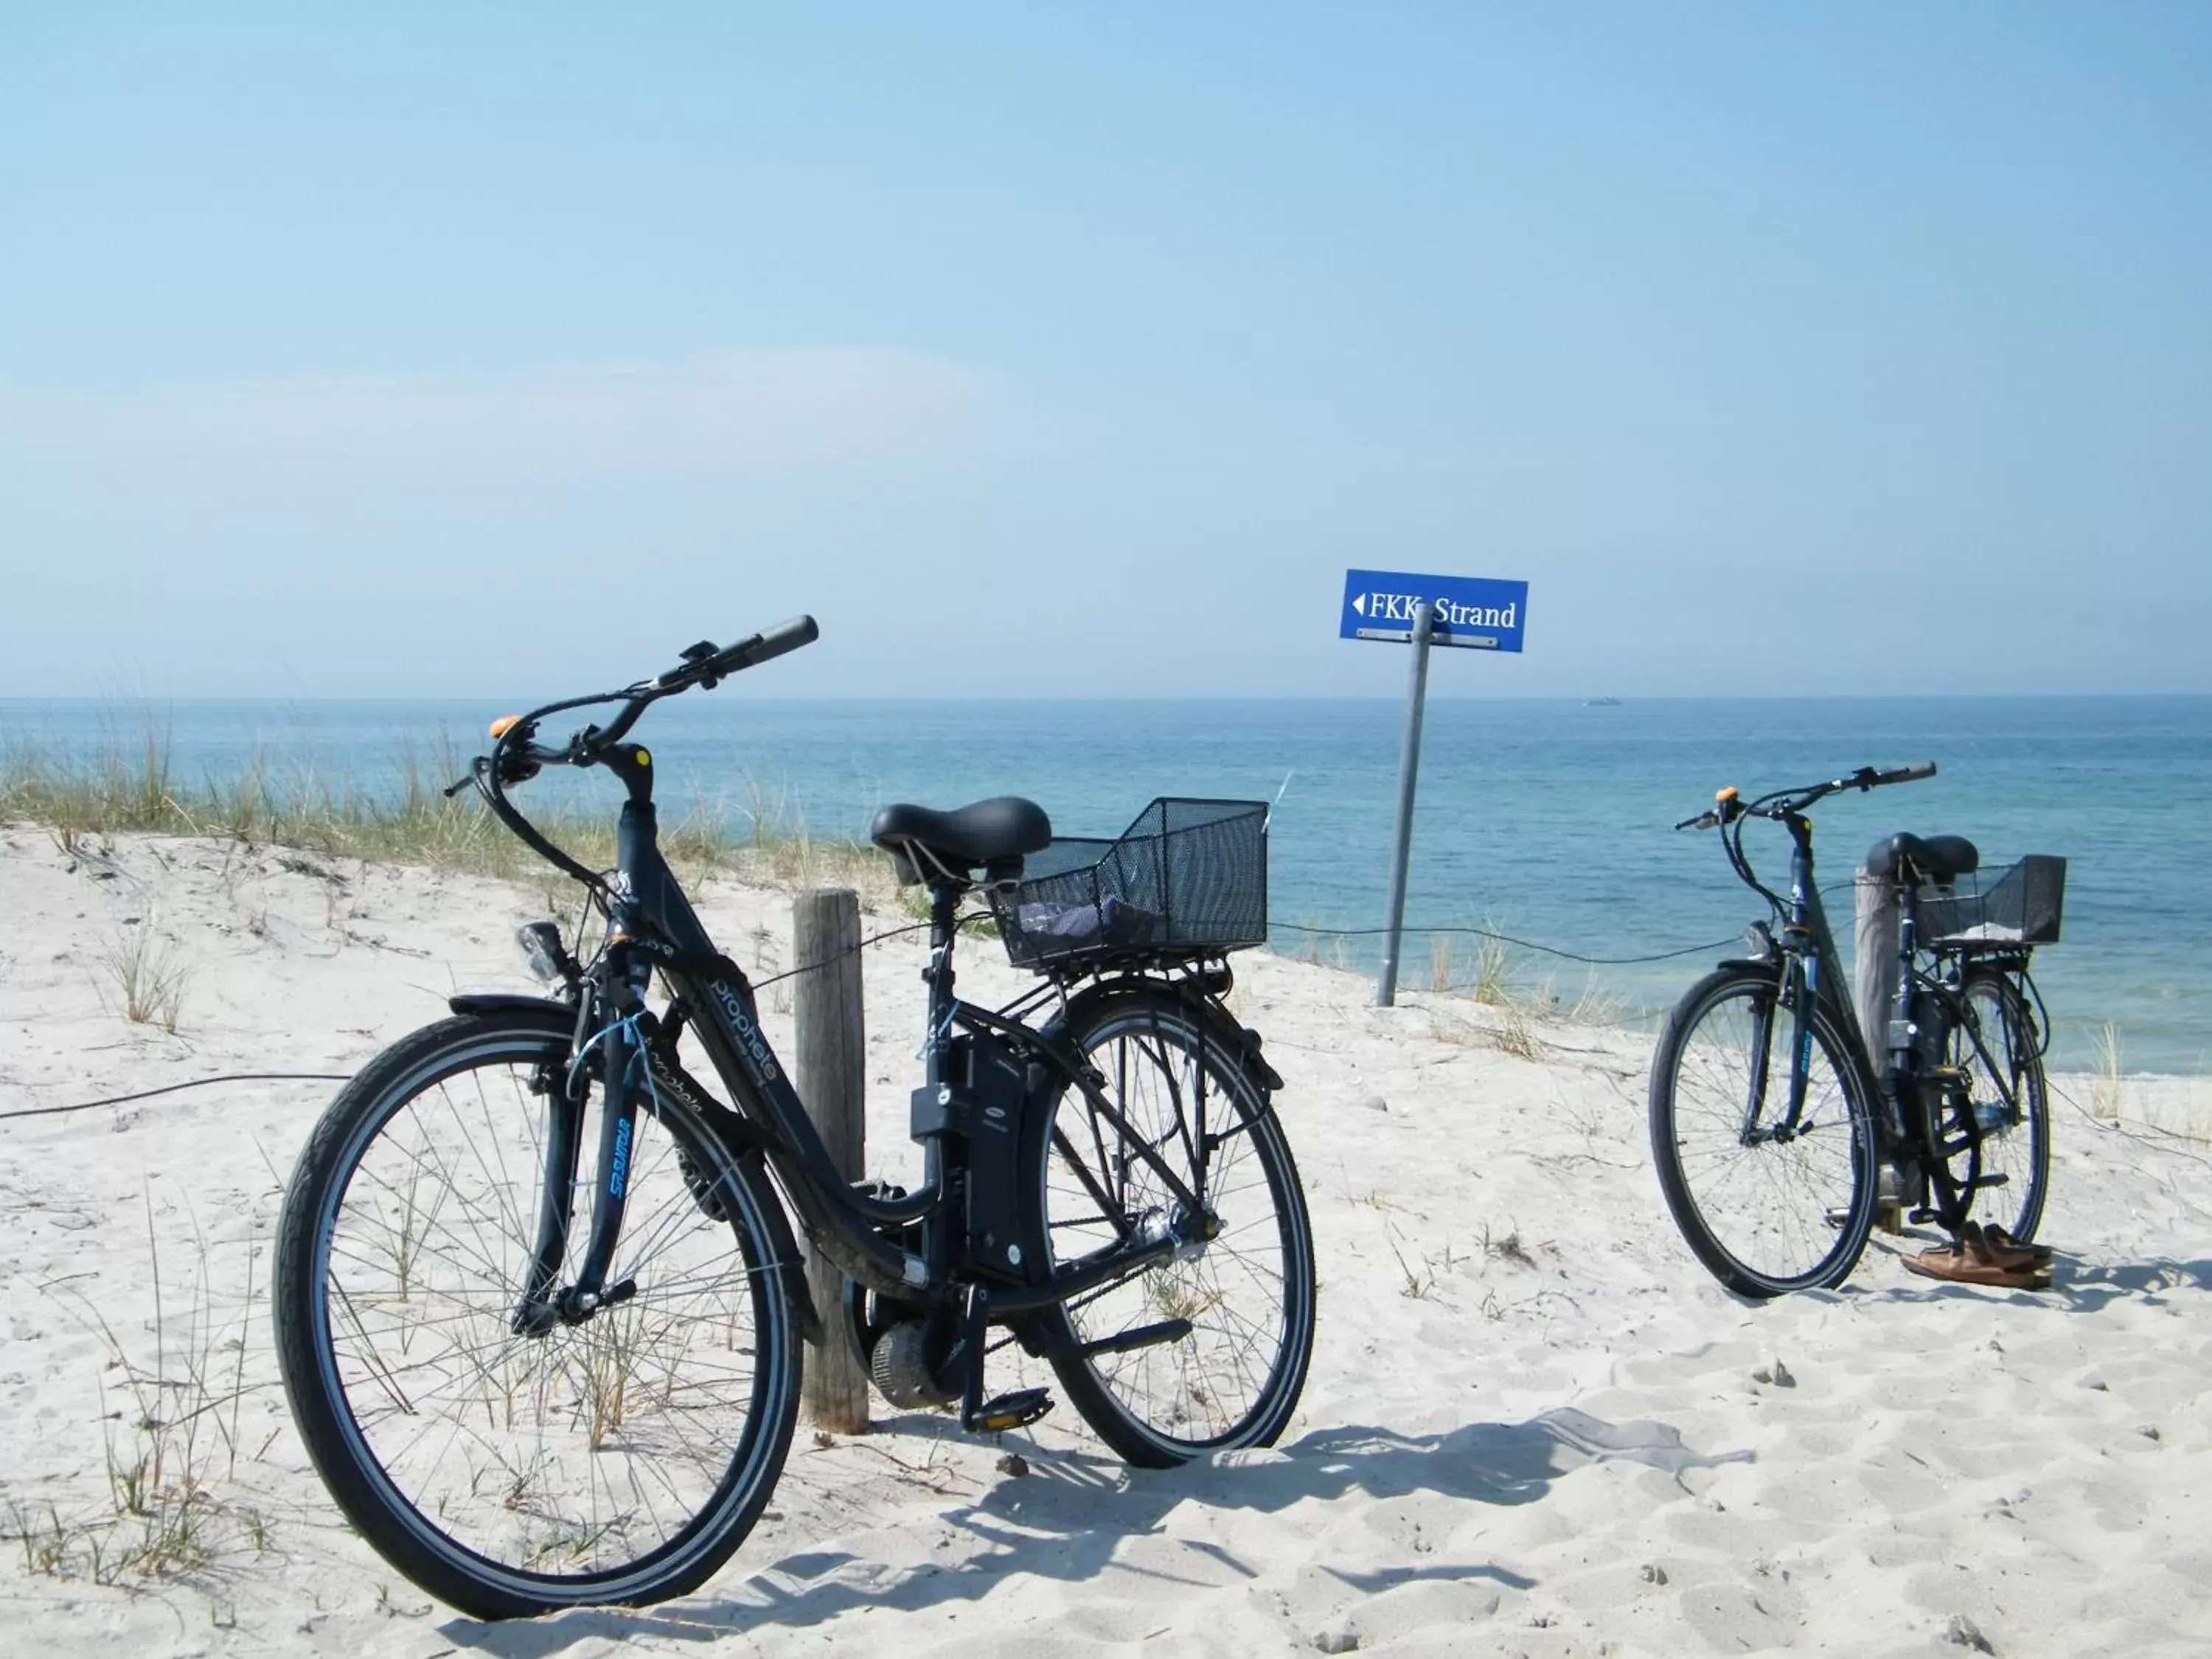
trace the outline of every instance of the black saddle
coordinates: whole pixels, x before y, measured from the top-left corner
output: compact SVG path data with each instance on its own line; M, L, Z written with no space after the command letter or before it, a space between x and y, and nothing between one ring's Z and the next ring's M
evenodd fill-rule
M1024 798L1000 797L978 802L946 812L908 804L888 805L877 814L871 829L872 842L902 859L917 845L948 870L969 870L981 866L1002 873L1012 865L1017 872L1021 857L1043 849L1054 837L1049 818L1042 807Z
M1953 836L1918 836L1900 832L1875 845L1865 860L1868 872L1878 879L1915 884L1924 883L1948 884L1978 869L1979 850L1967 839Z

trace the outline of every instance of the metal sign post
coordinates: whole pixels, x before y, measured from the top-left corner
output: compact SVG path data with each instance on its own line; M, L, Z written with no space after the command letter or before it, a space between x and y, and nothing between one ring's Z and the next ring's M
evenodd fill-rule
M1430 647L1439 646L1521 653L1528 596L1527 582L1352 569L1346 574L1340 637L1409 644L1413 647L1409 697L1401 757L1396 828L1389 884L1388 917L1376 1000L1378 1007L1395 1005Z
M1387 930L1385 933L1376 992L1376 1006L1394 1006L1429 656L1433 630L1434 609L1424 601L1416 605L1411 630L1412 672L1402 747L1395 835L1389 876Z

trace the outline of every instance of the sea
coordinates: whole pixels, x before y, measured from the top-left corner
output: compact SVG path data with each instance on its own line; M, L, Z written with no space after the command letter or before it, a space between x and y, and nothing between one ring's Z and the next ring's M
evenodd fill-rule
M1506 968L1523 994L1607 1007L1621 1023L1650 1024L1765 907L1730 874L1717 836L1673 830L1729 785L1747 796L1875 766L1936 760L1933 780L1832 799L1815 811L1817 873L1847 949L1852 869L1874 842L1899 830L1969 836L1988 871L2030 853L2068 860L2062 941L2038 953L2034 973L2051 1014L2055 1069L2097 1069L2114 1042L2125 1072L2201 1076L2212 1072L2212 696L2076 698L1435 700L1425 711L1409 868L1401 983L1425 990L1435 967L1428 928L1486 928L1514 938ZM655 754L665 816L703 807L743 837L756 821L822 839L864 839L875 810L895 800L944 807L1005 793L1036 799L1064 835L1113 836L1158 795L1246 799L1270 803L1269 912L1273 948L1371 973L1379 941L1384 920L1406 711L1397 701L769 701L726 689L659 704L637 731ZM474 754L495 707L460 699L400 701L97 702L0 699L0 750L86 757L160 738L179 784L218 783L258 763L276 784L390 793L406 772ZM604 775L531 785L549 805L613 807L618 787ZM1755 824L1746 844L1771 885L1787 886L1787 836ZM1449 935L1454 979L1472 978L1477 939Z

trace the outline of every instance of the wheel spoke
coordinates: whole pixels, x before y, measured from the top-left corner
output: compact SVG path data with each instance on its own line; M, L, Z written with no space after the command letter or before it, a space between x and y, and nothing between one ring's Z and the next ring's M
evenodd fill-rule
M1137 1439L1152 1462L1211 1446L1247 1443L1261 1425L1273 1436L1301 1382L1310 1332L1311 1255L1295 1178L1261 1097L1220 1048L1203 1039L1182 1013L1148 1004L1109 1015L1079 1040L1127 1133L1073 1088L1061 1096L1045 1179L1045 1228L1055 1262L1067 1263L1112 1245L1119 1237L1097 1190L1111 1174L1114 1196L1128 1218L1176 1215L1171 1188L1132 1147L1138 1143L1163 1158L1220 1229L1192 1256L1170 1256L1077 1297L1064 1309L1076 1343L1105 1340L1176 1319L1188 1322L1183 1338L1061 1363L1063 1379L1079 1366L1106 1398L1085 1412L1127 1455Z
M521 1035L463 1058L404 1097L343 1096L331 1110L368 1123L349 1165L323 1176L315 1263L298 1277L320 1310L306 1328L326 1334L313 1385L330 1401L340 1434L383 1478L465 1573L474 1557L564 1578L596 1580L698 1536L702 1517L720 1513L741 1467L764 1486L781 1459L754 1455L763 1433L789 1433L788 1373L795 1365L764 1237L720 1149L673 1110L641 1117L632 1151L624 1228L607 1283L635 1283L635 1293L580 1322L526 1336L513 1327L534 1249L545 1146L544 1100L530 1082L561 1044ZM679 1146L696 1167L713 1173L734 1220L717 1224L702 1212L679 1167ZM580 1171L570 1250L587 1237L597 1182ZM391 1500L341 1492L349 1505ZM771 1344L764 1327L773 1307L778 1334Z
M2039 1048L2021 998L2009 979L1992 970L1972 972L1959 992L1945 1048L1945 1062L1965 1074L1965 1091L1948 1129L1972 1141L1979 1175L2005 1176L2005 1185L1980 1188L1974 1195L1974 1214L1985 1224L1999 1224L2017 1239L2031 1239L2039 1224L2047 1175L2049 1126L2046 1089ZM1970 1158L1964 1152L1953 1159L1953 1177L1962 1180L1969 1172Z
M1857 1249L1847 1229L1831 1224L1832 1213L1856 1217L1861 1170L1850 1086L1825 1023L1818 1024L1797 1124L1786 1140L1772 1133L1786 1119L1795 1015L1778 1005L1771 981L1740 977L1692 994L1697 1004L1654 1062L1663 1072L1654 1094L1654 1148L1680 1222L1722 1278L1759 1294L1825 1282Z

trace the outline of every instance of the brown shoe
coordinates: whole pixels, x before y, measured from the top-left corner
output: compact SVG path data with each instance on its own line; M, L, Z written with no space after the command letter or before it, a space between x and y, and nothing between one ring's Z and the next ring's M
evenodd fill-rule
M1988 1230L1969 1220L1961 1230L1959 1249L1969 1257L2009 1272L2032 1274L2048 1273L2048 1253L2040 1258L2027 1249L2000 1244L1990 1236L1992 1231L1999 1240L2009 1237L2002 1228Z
M1984 1242L1994 1255L2021 1256L2039 1265L2046 1265L2052 1260L2053 1251L2050 1245L2024 1242L2012 1237L2002 1226L1992 1224L1980 1229Z
M2050 1288L2051 1281L2048 1273L2033 1267L2005 1267L1984 1254L1935 1246L1916 1255L1901 1256L1902 1266L1911 1272L1932 1279L2000 1288L2039 1291Z

